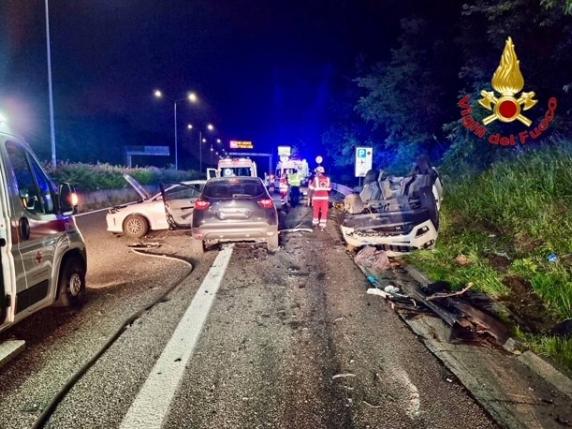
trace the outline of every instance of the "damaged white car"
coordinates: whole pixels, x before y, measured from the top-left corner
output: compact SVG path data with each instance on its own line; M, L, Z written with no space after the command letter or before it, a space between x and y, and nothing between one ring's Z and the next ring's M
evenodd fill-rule
M344 202L345 215L341 225L341 231L345 241L351 246L357 248L367 245L376 246L386 251L389 256L396 256L416 250L434 247L437 239L439 226L439 212L443 195L443 187L437 171L433 167L417 168L409 176L401 177L388 176L381 170L378 175L373 169L367 174L361 193L347 196Z
M149 231L163 230L175 227L190 227L195 202L199 196L207 180L186 181L171 185L154 195L150 195L143 186L132 177L125 173L124 177L142 199L137 203L113 207L108 212L106 218L108 232L125 235L134 238L144 237Z

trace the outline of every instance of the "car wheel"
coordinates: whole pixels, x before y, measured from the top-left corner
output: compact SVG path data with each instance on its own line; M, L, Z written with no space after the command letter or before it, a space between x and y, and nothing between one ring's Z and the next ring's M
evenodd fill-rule
M193 255L197 257L201 257L204 253L204 246L203 241L195 238L191 238L191 251Z
M268 251L272 252L276 252L279 248L279 240L278 233L275 234L277 235L272 236L272 237L267 239L267 247Z
M81 306L84 300L85 296L86 282L85 284L86 270L83 261L78 257L73 256L65 260L61 268L58 286L58 289L64 305L72 307L77 307Z
M123 230L126 235L131 238L141 238L147 234L149 230L149 224L146 218L140 215L129 215L124 221L123 226Z

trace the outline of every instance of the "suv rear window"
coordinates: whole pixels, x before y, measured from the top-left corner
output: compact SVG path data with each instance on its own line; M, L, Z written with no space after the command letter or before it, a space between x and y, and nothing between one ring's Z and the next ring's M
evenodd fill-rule
M232 199L250 198L257 197L265 194L265 190L260 180L251 180L229 179L230 180L218 181L209 181L205 186L203 193L203 195L209 198Z

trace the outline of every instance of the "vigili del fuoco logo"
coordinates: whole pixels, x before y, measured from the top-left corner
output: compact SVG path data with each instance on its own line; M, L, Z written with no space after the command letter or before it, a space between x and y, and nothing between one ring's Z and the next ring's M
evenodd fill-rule
M473 112L470 96L466 95L458 102L461 112L463 126L480 139L487 139L489 143L502 146L514 146L517 141L521 144L529 143L529 139L536 140L548 129L553 121L558 103L556 97L550 97L548 101L548 108L542 120L532 127L533 121L524 113L535 107L538 101L533 91L528 92L524 91L524 78L520 70L520 63L517 57L514 44L509 36L506 42L499 65L492 77L491 83L494 91L482 90L479 105L490 113L481 123L472 116ZM489 134L487 126L496 121L507 123L518 121L527 129L515 134L503 135L499 133Z

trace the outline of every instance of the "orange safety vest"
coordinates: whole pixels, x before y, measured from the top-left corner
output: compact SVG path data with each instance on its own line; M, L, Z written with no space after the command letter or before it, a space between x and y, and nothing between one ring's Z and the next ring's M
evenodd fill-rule
M309 187L312 192L312 200L329 200L329 193L331 190L331 185L329 177L323 175L321 176L316 176L312 181Z

